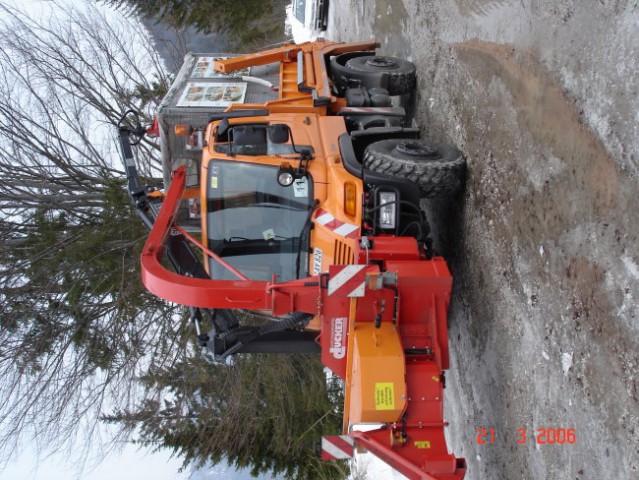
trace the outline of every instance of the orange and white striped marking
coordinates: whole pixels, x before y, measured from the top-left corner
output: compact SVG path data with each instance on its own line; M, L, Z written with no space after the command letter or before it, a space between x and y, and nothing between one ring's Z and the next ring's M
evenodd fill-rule
M322 209L318 209L315 215L315 222L325 227L339 235L348 238L359 238L359 229L358 225L351 224L338 220L331 214Z

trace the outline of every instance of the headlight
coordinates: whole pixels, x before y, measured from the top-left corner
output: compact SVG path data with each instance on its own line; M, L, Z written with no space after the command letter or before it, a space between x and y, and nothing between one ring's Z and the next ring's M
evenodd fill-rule
M288 171L280 171L278 174L277 180L280 185L284 187L288 187L289 186L293 183L294 179L294 177L292 173Z
M393 192L380 192L379 197L380 212L379 217L380 228L385 229L396 229L397 211L397 195Z

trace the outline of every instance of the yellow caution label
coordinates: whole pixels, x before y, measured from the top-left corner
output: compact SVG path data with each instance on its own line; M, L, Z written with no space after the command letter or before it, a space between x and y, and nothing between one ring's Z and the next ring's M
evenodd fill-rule
M394 383L390 382L388 383L375 383L375 410L395 410L394 393Z
M431 448L431 444L430 441L415 441L414 444L416 448L423 449L429 449Z
M218 187L218 177L216 176L212 176L211 179L210 188L215 189L219 188Z

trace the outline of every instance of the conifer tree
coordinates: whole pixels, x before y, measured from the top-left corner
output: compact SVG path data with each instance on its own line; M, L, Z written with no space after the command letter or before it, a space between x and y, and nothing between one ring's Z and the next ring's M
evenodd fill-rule
M133 53L126 38L135 26L111 23L94 8L80 9L53 2L52 15L31 16L9 2L0 2L0 30L4 39L0 51L0 210L0 393L0 451L6 458L21 440L32 435L48 451L74 437L80 424L95 430L102 404L108 399L122 406L128 405L136 392L136 376L144 372L150 357L153 362L172 361L182 348L174 346L183 340L180 324L173 319L174 308L145 293L138 276L139 253L146 234L133 212L124 186L122 166L112 136L119 116L124 110L142 108L142 100L135 95L142 88L153 92L153 81L165 84L167 79L157 55L143 44ZM156 157L156 146L148 142L140 147L149 159ZM147 176L159 171L151 161L142 167ZM159 100L146 97L147 109Z
M122 410L103 418L108 422L121 424L140 432L139 442L170 449L184 459L185 464L217 463L223 459L238 467L250 467L255 474L271 471L283 473L290 479L342 478L347 470L346 465L320 462L316 449L322 434L335 434L341 430L341 389L337 381L328 381L320 361L314 356L292 355L247 355L237 357L231 365L212 364L205 356L195 355L171 366L153 371L142 380L148 388L157 394L153 397L148 397L134 409Z
M231 48L235 51L253 50L256 46L264 45L283 39L285 8L289 2L285 0L98 0L118 8L131 10L150 19L159 19L177 28L193 27L202 32L209 33L214 31L227 37Z

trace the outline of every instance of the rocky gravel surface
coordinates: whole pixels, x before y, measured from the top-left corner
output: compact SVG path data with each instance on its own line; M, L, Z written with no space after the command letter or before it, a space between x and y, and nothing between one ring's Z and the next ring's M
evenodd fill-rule
M456 281L450 319L451 368L447 378L446 408L451 450L468 460L468 479L639 479L639 220L639 7L631 0L438 0L334 0L331 5L327 38L345 41L378 38L382 53L404 57L416 63L419 75L415 114L425 137L455 145L468 156L466 190L453 199L423 202L434 226L436 247L449 261ZM574 429L575 443L564 436L568 429Z

